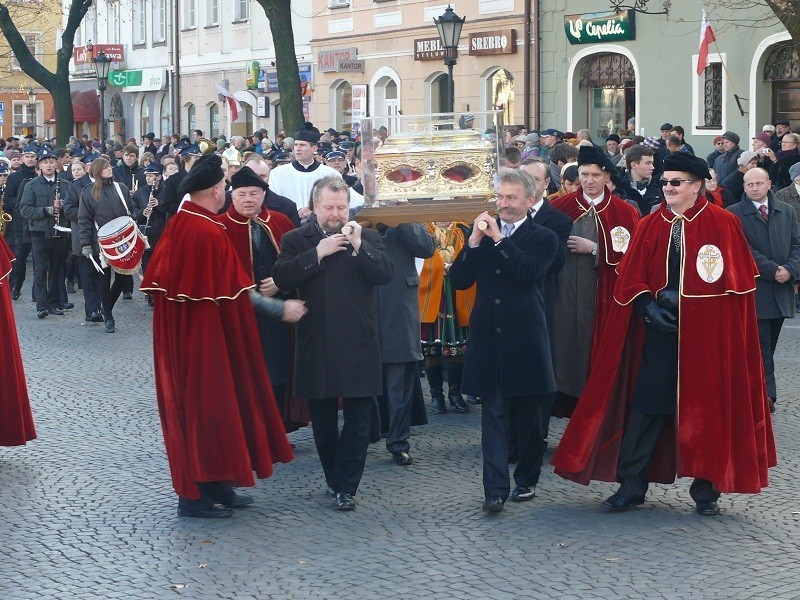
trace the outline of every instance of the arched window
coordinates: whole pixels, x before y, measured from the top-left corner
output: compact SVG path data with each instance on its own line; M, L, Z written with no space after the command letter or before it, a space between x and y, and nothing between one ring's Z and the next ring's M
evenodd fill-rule
M349 82L342 80L333 84L330 89L330 102L332 109L331 119L333 123L333 127L339 131L345 130L352 131L352 88Z
M627 119L635 115L635 95L636 77L634 68L629 58L619 53L602 53L587 57L581 66L578 88L586 91L588 114L585 121L594 139L603 139L621 127L626 127Z
M507 124L511 124L515 122L514 113L514 79L510 72L505 69L500 68L487 78L486 85L487 110L502 110L503 123Z
M219 110L218 105L215 103L209 107L209 121L210 125L209 127L210 131L209 132L211 137L217 137L220 135L219 126Z
M160 132L156 132L161 136L171 134L171 111L169 95L165 94L161 101L160 108Z

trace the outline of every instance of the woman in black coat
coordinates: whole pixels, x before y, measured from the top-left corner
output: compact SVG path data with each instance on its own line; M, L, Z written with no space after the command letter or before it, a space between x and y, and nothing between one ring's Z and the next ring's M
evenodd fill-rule
M103 157L93 160L89 168L89 176L94 180L92 185L86 186L82 192L78 214L78 233L83 256L92 257L99 263L99 246L97 236L97 230L117 217L130 216L132 209L129 191L126 186L113 181L112 169L108 160ZM100 277L100 291L101 303L104 315L106 332L111 333L115 332L115 322L113 316L113 307L127 284L132 284L132 275L123 275L115 272L109 267L105 267Z
M789 174L789 168L800 161L800 135L791 132L785 134L781 140L781 149L777 154L770 150L766 156L774 163L772 168L769 172L773 185L773 191L777 191L786 187L792 184L792 180Z

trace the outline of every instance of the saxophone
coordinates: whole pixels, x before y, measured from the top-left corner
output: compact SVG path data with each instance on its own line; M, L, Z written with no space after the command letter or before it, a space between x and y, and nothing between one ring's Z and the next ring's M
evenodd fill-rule
M12 215L9 213L4 211L4 202L5 184L0 190L0 236L4 236L6 228L8 224L12 219Z

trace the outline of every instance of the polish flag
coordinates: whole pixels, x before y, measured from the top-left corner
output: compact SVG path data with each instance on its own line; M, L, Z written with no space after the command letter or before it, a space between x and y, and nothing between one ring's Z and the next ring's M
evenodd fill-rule
M240 112L242 112L242 108L238 100L226 88L219 84L215 83L215 85L219 93L225 98L231 113L231 122L235 122L238 118Z
M705 11L703 11L700 38L700 42L697 66L697 75L702 75L709 63L708 60L709 47L712 42L716 41L713 31L709 22Z

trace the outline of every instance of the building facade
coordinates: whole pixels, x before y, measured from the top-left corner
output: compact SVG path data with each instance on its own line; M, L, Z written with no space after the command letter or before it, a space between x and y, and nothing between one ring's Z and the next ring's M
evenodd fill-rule
M750 148L750 139L765 125L783 117L790 120L793 128L800 126L800 66L796 54L785 46L789 35L767 7L750 6L740 9L716 8L712 2L706 4L717 40L709 49L710 66L700 75L696 74L703 7L698 3L672 2L668 15L636 14L631 9L617 13L593 0L542 0L539 45L540 125L567 131L588 128L596 141L626 125L628 118L635 118L637 134L657 137L664 122L684 126L686 138L700 156L712 151L712 138L729 130L739 133L742 147ZM651 1L648 10L660 11L661 2Z
M50 138L55 136L55 122L51 115L53 105L49 92L22 71L4 36L0 36L0 104L3 109L0 113L0 136L4 139L12 136L21 137L32 133L38 138ZM61 27L60 4L59 0L49 0L39 3L15 3L7 5L9 12L20 33L34 56L46 69L54 73L56 64L55 57L57 36ZM35 99L30 93L35 91Z
M434 18L441 16L449 4L458 16L466 18L459 42L457 63L454 68L454 110L459 113L501 110L506 124L521 124L535 114L535 93L533 73L533 47L529 29L531 1L523 0L460 0L456 2L410 2L399 0L326 0L329 8L318 11L313 21L312 50L316 59L315 84L310 114L315 124L349 131L360 116L372 116L380 124L393 128L392 116L446 112L448 76Z

